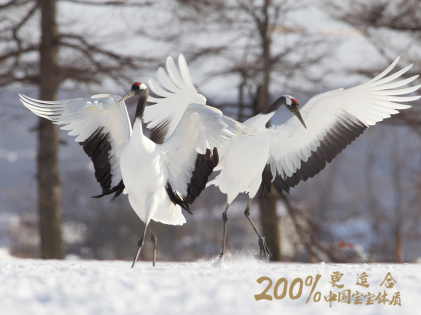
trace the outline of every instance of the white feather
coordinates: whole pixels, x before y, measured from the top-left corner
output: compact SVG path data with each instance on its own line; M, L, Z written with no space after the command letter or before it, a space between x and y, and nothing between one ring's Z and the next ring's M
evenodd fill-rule
M290 119L283 125L276 127L271 143L271 151L270 162L277 165L276 173L291 176L299 169L300 161L307 161L311 154L316 151L326 134L338 123L344 124L343 119L356 123L361 122L367 127L371 126L384 119L398 113L398 109L410 108L409 105L400 104L397 102L408 102L418 100L421 96L397 96L414 92L419 89L421 85L408 88L397 89L415 80L417 76L389 83L397 79L411 68L411 65L391 75L387 76L399 60L397 58L394 63L379 75L366 83L349 89L332 91L315 96L302 108L301 113L308 129L304 129L300 122L294 117ZM300 154L292 154L294 152Z
M95 95L90 98L59 101L39 101L20 94L20 100L26 107L39 116L43 117L52 121L57 124L62 125L61 129L69 131L68 135L77 136L75 141L82 142L91 136L97 129L102 128L102 132L108 134L111 147L110 153L111 173L111 188L115 187L121 181L122 177L120 169L120 155L122 146L127 143L130 138L132 131L126 108L124 104L118 104L118 101L121 97L117 95L101 94Z
M143 118L144 122L147 123L147 128L154 128L164 121L169 121L168 131L163 140L165 140L169 138L182 118L183 114L190 104L206 104L206 98L197 92L193 85L184 56L179 55L179 69L178 71L173 59L168 56L166 64L167 72L163 68L159 68L157 74L159 84L152 80L149 81L151 91L161 98L149 96L148 101L157 104L146 107Z

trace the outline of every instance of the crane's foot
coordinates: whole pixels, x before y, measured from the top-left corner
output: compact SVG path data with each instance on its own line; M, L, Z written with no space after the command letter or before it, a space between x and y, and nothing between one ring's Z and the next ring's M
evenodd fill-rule
M249 211L252 202L252 198L249 198L249 200L246 208L244 214L250 223L252 225L253 229L258 237L258 242L260 249L260 257L266 259L270 258L270 252L268 247L265 241L265 238L261 236L261 235L258 231L253 221L250 216L250 209Z
M224 258L223 257L225 252L226 231L227 227L227 222L229 218L228 216L228 212L229 204L227 204L226 208L222 215L223 223L223 233L222 244L222 248L221 253L219 258L220 260Z
M264 237L259 237L258 242L260 249L260 257L265 259L269 259L270 257L270 252L268 247L265 241Z
M227 262L225 255L221 254L212 260L212 266L216 268L222 268L224 267L226 262Z
M134 268L135 264L137 260L143 245L143 239L145 238L141 237L143 238L138 241L138 248L132 264L132 267L130 268Z
M157 241L157 237L152 231L151 233L151 239L153 246L153 267L155 267L156 263L156 257Z
M136 262L143 246L146 233L148 225L149 224L145 224L144 230L141 238L138 242L138 248L136 254L134 258L133 263L131 268L134 268Z

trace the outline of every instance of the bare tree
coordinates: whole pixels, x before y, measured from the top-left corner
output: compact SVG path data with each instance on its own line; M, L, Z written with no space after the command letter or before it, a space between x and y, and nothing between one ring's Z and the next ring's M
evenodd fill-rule
M60 141L59 130L58 126L52 124L47 119L40 118L38 130L39 137L38 144L38 199L39 219L41 239L41 254L43 259L64 259L65 253L64 243L62 235L61 182L59 168L58 154ZM57 92L59 84L57 79L58 75L58 32L56 20L56 0L40 0L41 12L41 41L39 51L40 64L39 73L39 82L40 98L46 100L55 100L57 97Z
M106 48L102 39L87 32L83 34L69 31L59 31L57 20L57 0L41 0L37 1L21 0L12 0L0 6L0 34L0 43L2 47L0 54L0 62L2 66L0 72L0 86L5 86L17 83L35 85L39 87L40 98L46 100L56 100L58 90L62 83L69 81L80 84L100 84L104 79L109 78L121 82L131 82L130 74L132 69L137 69L146 60L128 55L124 56ZM64 259L65 251L62 235L61 190L59 167L58 162L59 138L58 127L41 118L38 128L39 135L38 158L38 201L41 242L41 257L47 259ZM87 1L67 1L88 5L128 5L132 6L149 5L149 2L136 3L132 2L106 1L99 2ZM40 16L41 23L39 27L35 20ZM35 30L39 30L41 35L39 40Z
M361 32L364 36L386 61L386 63L391 63L397 56L401 56L406 61L415 65L410 71L408 75L415 75L419 73L421 69L420 63L421 53L419 47L421 39L421 22L420 15L421 3L416 0L407 0L387 1L377 0L368 2L359 0L355 1L346 1L324 0L328 5L326 5L331 15L336 19L347 23ZM414 108L410 111L406 111L399 115L396 120L388 122L392 124L406 123L416 129L420 124L420 113L414 114ZM361 68L347 69L350 71L370 77L375 73L379 73L384 66L384 61L370 68Z

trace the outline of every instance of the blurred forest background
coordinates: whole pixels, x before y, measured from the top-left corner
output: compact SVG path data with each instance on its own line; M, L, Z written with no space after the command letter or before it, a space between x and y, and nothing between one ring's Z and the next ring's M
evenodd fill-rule
M74 98L104 93L125 95L134 81L146 82L169 55L175 58L181 53L186 56L195 85L208 101L232 118L242 121L264 109L281 94L292 94L303 106L311 96L327 90L363 83L384 70L397 56L402 56L397 68L415 63L408 76L421 73L421 3L417 0L373 1L353 0L138 0L119 1L91 0L0 0L0 246L19 257L102 259L132 259L143 227L124 195L111 204L110 198L94 199L90 197L100 193L100 186L95 180L90 160L73 138L45 121L41 121L19 103L18 92L46 100ZM298 185L285 200L276 194L254 199L250 215L261 228L273 253L272 260L311 262L323 261L346 262L415 262L421 255L421 129L420 102L414 102L412 108L369 129L314 178ZM195 215L185 214L188 224L178 227L152 223L152 229L158 236L158 260L194 260L219 255L222 235L222 213L227 198L211 186L196 201L192 208ZM244 251L258 255L257 238L243 214L248 197L240 196L231 206L228 227L228 248L233 252ZM291 116L281 108L271 123L279 124ZM151 244L147 242L142 259L152 259ZM133 117L135 103L128 102L129 114Z

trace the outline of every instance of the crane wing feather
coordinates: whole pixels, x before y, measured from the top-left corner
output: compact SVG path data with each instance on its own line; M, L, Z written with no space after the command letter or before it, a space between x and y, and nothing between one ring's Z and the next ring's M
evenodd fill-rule
M417 76L391 83L409 70L411 65L391 75L387 76L397 63L398 58L392 65L375 78L364 84L348 89L340 89L313 96L301 110L301 114L307 126L307 130L303 127L297 118L293 117L284 124L279 126L271 127L271 139L270 156L264 171L272 174L263 174L264 179L269 177L278 191L289 191L289 187L293 187L301 181L313 177L323 169L338 154L369 127L389 117L393 114L397 114L399 110L411 107L400 103L418 100L421 96L398 96L414 92L419 89L421 85L401 89L397 89L415 80Z
M110 194L115 193L113 200L124 191L124 185L120 168L120 156L123 145L130 139L132 130L126 107L124 102L118 103L120 97L116 95L100 94L102 95L95 95L90 98L83 98L59 101L43 101L30 98L24 95L20 95L20 99L24 106L25 106L38 116L51 120L54 124L63 125L61 129L69 131L69 135L76 136L75 141L82 145L86 154L90 157L94 165L96 178L102 188L103 192L99 197Z
M152 129L150 139L157 143L162 143L169 138L182 118L185 111L190 104L206 104L206 100L204 96L198 93L192 82L188 68L184 56L180 55L178 61L178 70L174 61L171 57L167 57L166 70L162 68L158 69L157 75L159 83L152 79L148 81L150 90L157 96L149 96L148 101L156 104L145 107L143 119L146 124L147 128Z
M180 54L178 58L178 62L181 75L185 84L186 84L187 88L192 89L190 90L196 91L196 90L192 81L188 67L186 60L183 54Z
M188 211L190 205L206 186L208 178L219 161L218 151L224 147L229 145L230 141L234 137L245 128L243 125L223 115L219 110L200 104L190 104L185 111L180 122L170 137L164 143L159 146L164 163L162 167L166 172L168 180L168 186L177 198L180 205Z

